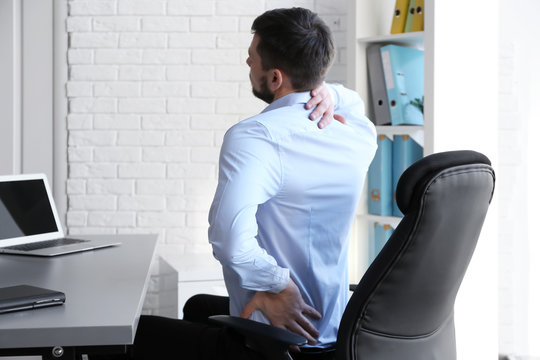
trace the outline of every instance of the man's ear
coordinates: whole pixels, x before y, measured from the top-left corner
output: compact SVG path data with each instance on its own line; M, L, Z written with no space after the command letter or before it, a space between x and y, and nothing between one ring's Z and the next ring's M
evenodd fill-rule
M277 69L272 69L269 75L270 75L269 84L270 90L274 93L278 91L284 85L284 81L286 76L281 70Z

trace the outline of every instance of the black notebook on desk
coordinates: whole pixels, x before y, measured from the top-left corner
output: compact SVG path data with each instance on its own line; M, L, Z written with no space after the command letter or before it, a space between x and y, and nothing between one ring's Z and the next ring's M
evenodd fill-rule
M64 304L65 300L65 294L62 292L38 287L27 285L18 285L14 286L0 288L0 314L8 312L24 310L28 310L51 306L60 305Z

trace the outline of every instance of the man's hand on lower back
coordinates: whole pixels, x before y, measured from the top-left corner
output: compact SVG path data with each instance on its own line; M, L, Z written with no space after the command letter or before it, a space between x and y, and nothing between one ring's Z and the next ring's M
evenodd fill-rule
M308 317L317 320L321 318L321 314L316 310L305 303L296 284L290 279L287 287L279 293L257 292L243 310L240 316L244 318L249 318L254 311L259 310L263 313L273 326L286 329L305 337L310 344L316 344L319 333L309 320Z

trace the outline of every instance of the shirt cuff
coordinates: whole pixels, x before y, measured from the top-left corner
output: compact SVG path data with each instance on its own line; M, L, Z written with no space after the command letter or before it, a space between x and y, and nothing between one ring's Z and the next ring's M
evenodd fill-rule
M273 286L269 289L266 291L276 294L284 290L287 286L289 282L290 276L290 274L289 269L283 268L279 268L279 273L275 274L276 282L274 286Z

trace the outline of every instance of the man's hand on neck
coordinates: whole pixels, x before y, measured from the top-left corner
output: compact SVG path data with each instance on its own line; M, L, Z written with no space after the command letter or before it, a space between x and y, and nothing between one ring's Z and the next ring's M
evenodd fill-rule
M346 121L344 117L334 113L334 102L329 90L325 82L323 82L310 92L312 97L306 104L306 109L314 109L309 118L313 121L321 120L318 123L318 127L321 129L325 128L334 119L344 124ZM271 70L270 89L274 95L273 101L275 101L282 97L294 92L298 92L293 87L289 78L285 73L278 69Z
M306 104L306 109L314 109L310 115L310 119L313 121L321 120L318 123L318 127L322 129L331 123L333 119L345 124L346 120L344 117L338 114L334 114L334 110L335 104L328 88L325 82L324 82L311 91L311 99Z

